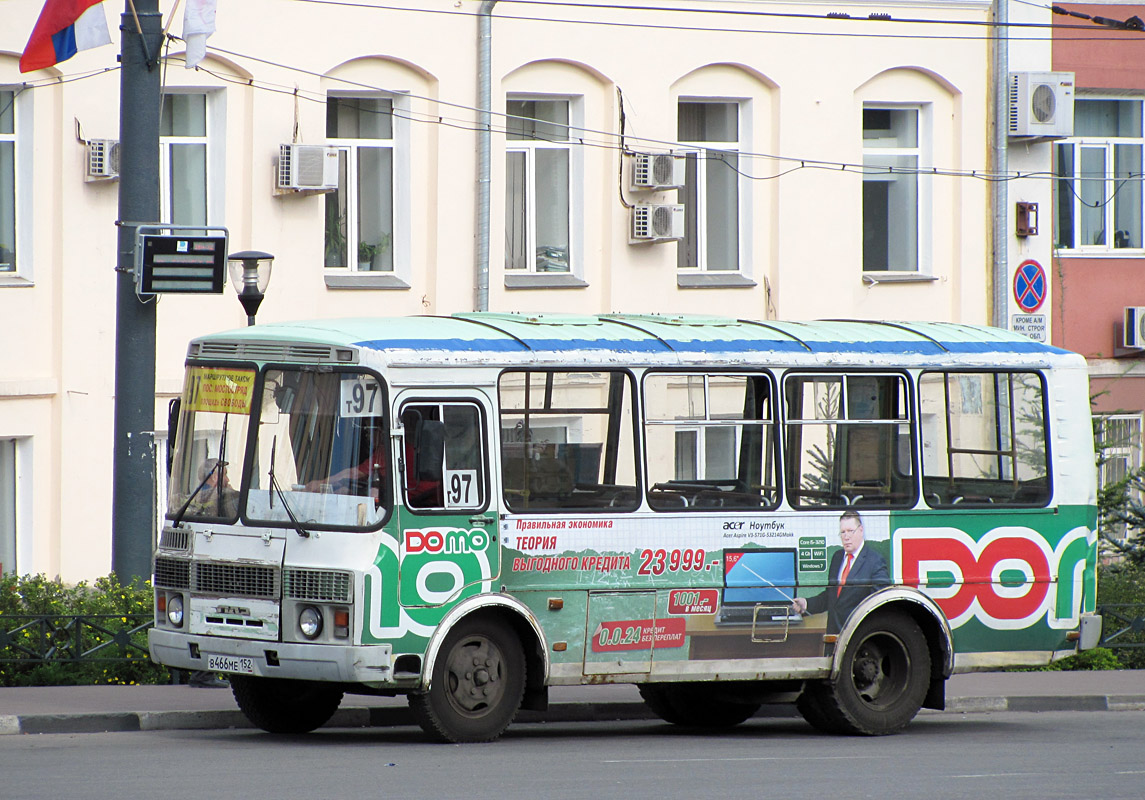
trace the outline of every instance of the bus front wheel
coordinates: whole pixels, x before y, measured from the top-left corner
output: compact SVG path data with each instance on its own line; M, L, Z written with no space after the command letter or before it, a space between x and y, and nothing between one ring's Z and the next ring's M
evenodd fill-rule
M325 724L338 710L344 691L331 685L319 682L238 675L229 675L232 691L239 708L252 724L270 733L289 734L307 733Z
M486 615L462 620L448 633L433 667L429 691L408 696L410 705L422 729L435 740L453 742L487 742L499 737L515 717L522 701L525 684L525 659L521 644L512 630L501 620Z
M873 615L862 622L848 644L841 661L838 675L835 680L808 683L796 706L814 727L828 732L861 735L886 735L902 729L915 717L925 698L929 685L931 666L930 654L924 634L916 622L906 614L892 611Z

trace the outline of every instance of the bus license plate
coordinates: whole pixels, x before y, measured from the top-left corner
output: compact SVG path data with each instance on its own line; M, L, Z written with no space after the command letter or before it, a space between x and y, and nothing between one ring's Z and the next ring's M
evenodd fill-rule
M254 674L255 670L254 662L252 658L242 657L233 657L217 655L208 655L207 660L207 671L214 672Z

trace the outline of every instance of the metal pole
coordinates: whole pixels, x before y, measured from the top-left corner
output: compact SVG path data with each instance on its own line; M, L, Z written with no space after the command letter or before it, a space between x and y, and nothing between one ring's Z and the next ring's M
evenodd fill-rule
M990 311L992 325L999 328L1008 328L1008 295L1009 273L1008 269L1009 221L1008 209L1009 183L1001 179L1008 171L1008 139L1009 115L1008 92L1009 80L1008 57L1008 0L995 0L993 101L994 121L992 156L993 169L996 179L992 184L992 255Z
M112 568L122 583L138 581L150 576L155 507L154 410L155 398L155 298L142 302L135 292L135 225L119 224L116 276L116 321L112 523ZM159 221L159 162L160 70L157 63L162 37L158 0L136 0L127 2L121 21L120 168L118 218L121 223Z
M478 63L477 76L478 108L477 189L476 196L475 311L488 311L490 230L491 118L491 16L497 0L483 0L478 13Z

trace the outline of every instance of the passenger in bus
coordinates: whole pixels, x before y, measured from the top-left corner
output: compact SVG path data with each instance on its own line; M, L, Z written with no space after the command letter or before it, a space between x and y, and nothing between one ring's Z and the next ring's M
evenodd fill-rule
M188 506L188 510L191 514L201 516L232 517L237 516L238 492L231 487L227 473L227 463L215 458L207 458L199 467L197 477L200 485L194 498Z
M853 510L847 510L841 515L839 525L842 548L833 555L828 573L829 581L827 589L818 595L793 598L792 606L796 612L816 614L826 611L828 615L826 633L837 634L853 611L862 600L880 588L891 584L887 562L883 556L870 547L864 546L865 536L861 516Z

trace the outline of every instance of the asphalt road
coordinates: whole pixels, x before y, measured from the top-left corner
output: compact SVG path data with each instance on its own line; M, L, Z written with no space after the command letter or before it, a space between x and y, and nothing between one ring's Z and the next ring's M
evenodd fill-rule
M1145 795L1145 711L1116 712L970 713L923 713L900 735L873 739L823 736L796 718L756 719L721 734L697 734L654 721L545 723L514 725L500 742L486 745L440 745L427 743L417 728L327 729L302 737L276 737L250 730L160 731L124 733L50 734L0 737L0 799L21 800L170 798L272 800L335 798L528 798L761 798L786 800L836 798L996 798L1138 800Z

